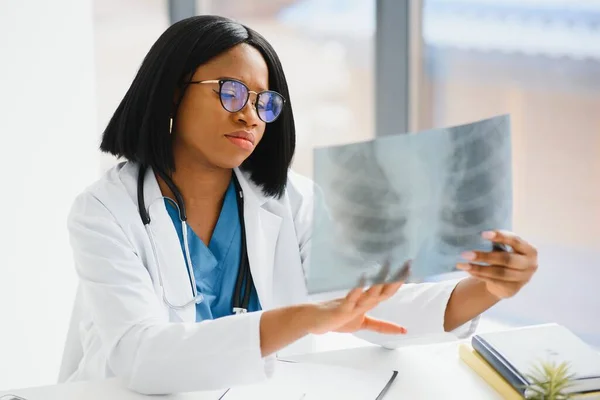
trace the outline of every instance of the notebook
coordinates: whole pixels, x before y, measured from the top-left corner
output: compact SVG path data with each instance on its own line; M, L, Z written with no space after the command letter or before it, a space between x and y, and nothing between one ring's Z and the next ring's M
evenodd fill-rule
M569 372L575 374L573 384L564 392L569 393L576 393L600 391L600 354L593 349L565 327L557 324L547 324L537 326L475 335L470 343L480 356L484 359L518 391L523 395L529 394L527 388L531 383L527 375L532 374L534 365L540 365L541 361L551 362L557 365L563 362L569 363L570 367Z
M265 382L232 388L223 394L220 400L245 400L250 399L273 400L289 399L294 400L323 400L327 399L362 400L384 400L388 391L397 375L397 371L389 370L381 371L363 370L351 368L310 363L300 363L285 361L277 361L275 372L272 378Z

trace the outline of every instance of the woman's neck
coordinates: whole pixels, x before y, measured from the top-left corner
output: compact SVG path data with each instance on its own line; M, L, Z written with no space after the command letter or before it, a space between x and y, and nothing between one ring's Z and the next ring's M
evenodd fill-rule
M175 170L172 176L172 180L182 195L186 212L188 224L198 237L208 246L219 217L226 191L230 183L233 171L229 169L209 167L198 162L184 162L176 157ZM163 195L176 200L174 195L167 185L162 179L158 178L159 185Z
M186 208L192 208L195 204L200 205L207 205L220 204L230 183L233 171L231 169L227 169L210 166L197 160L184 159L184 157L175 157L175 170L171 178L182 196L186 204ZM159 184L161 191L164 195L175 199L173 194L165 182L159 179Z
M231 180L232 174L232 170L228 169L206 169L178 167L172 177L173 181L181 193L186 202L191 205L197 202L205 203L220 202L223 198Z

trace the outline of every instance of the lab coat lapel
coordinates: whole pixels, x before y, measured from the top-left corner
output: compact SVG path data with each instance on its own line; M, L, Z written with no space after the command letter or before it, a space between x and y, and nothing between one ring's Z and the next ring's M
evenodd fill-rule
M267 309L271 308L272 304L273 280L273 272L276 246L279 234L282 218L265 208L268 199L262 194L261 190L244 176L237 168L235 171L244 195L244 216L248 257L253 279L262 308Z
M189 274L176 230L166 208L160 188L152 170L148 169L146 173L144 188L144 198L151 220L149 227L152 235L149 239L154 241L153 245L156 250L157 268L157 273L162 274L163 294L161 301L167 300L171 304L179 306L188 303L193 297ZM194 322L197 316L194 303L182 309L174 309L169 307L170 314L177 319L186 322Z

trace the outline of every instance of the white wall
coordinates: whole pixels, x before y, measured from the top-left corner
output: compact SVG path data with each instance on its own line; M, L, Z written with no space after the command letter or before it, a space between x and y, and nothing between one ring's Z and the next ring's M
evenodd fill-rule
M66 217L74 196L98 175L98 144L95 121L92 12L90 0L3 0L0 4L0 311L0 390L20 387L55 383L75 289L76 282L66 230Z
M130 86L144 58L151 47L169 25L167 0L94 0L93 4L94 46L96 87L97 131L102 132ZM114 157L106 154L100 154L100 170L106 170L117 162Z

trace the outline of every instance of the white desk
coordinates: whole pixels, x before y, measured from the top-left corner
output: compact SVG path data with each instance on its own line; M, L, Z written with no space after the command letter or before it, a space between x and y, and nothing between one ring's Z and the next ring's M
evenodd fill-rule
M295 360L373 369L394 369L400 372L385 398L390 399L404 398L409 399L500 399L502 398L458 358L458 342L414 346L393 350L388 350L375 346L366 346L342 350L308 354L291 357ZM19 395L29 400L107 400L135 400L148 399L148 397L133 393L121 387L118 380L113 379L105 381L88 382L33 388L11 391L10 393ZM160 397L161 399L176 400L216 400L222 392L199 392ZM0 396L6 393L0 391Z
M412 346L400 349L390 350L375 346L370 346L322 353L318 353L293 357L297 361L307 361L361 368L396 370L400 371L386 397L390 399L454 399L493 400L503 398L458 358L458 345L464 341L430 345Z

